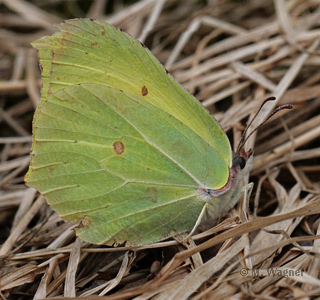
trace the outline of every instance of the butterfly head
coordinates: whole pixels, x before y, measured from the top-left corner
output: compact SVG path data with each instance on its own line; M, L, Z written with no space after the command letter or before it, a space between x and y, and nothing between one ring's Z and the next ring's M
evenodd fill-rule
M243 133L238 146L234 154L232 165L230 169L228 181L222 188L216 190L208 189L200 189L200 194L205 201L208 202L208 210L210 218L215 218L222 213L227 211L232 208L241 196L242 187L244 186L244 178L251 170L253 158L253 149L245 150L244 147L247 141L254 132L259 128L272 116L277 112L283 109L290 109L294 107L290 104L281 106L277 108L260 124L247 135L248 129L265 104L266 103L271 100L275 100L275 97L268 97L261 105L259 109L247 126Z

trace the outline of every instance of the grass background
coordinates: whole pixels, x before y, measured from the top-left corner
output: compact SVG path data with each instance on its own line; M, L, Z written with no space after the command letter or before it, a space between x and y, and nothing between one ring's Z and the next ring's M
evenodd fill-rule
M167 0L117 1L1 0L0 5L0 254L0 298L5 299L62 299L68 297L81 297L85 299L207 299L235 298L240 299L262 298L275 299L309 298L320 295L319 258L320 166L319 162L320 108L320 7L317 1L252 0L182 1ZM119 27L144 43L165 66L169 72L203 103L227 132L233 145L237 145L245 125L267 96L276 96L277 100L267 105L251 128L257 126L276 106L287 103L294 104L294 110L279 113L264 125L250 140L247 146L254 149L254 160L250 179L255 185L248 205L242 201L230 212L185 243L179 243L175 240L149 245L136 249L98 247L76 240L70 225L65 223L47 206L43 197L24 185L23 178L29 163L29 150L32 142L31 123L34 110L40 99L40 73L36 52L29 43L54 31L52 25L65 19L84 17L102 20ZM270 268L277 268L278 272L270 275Z

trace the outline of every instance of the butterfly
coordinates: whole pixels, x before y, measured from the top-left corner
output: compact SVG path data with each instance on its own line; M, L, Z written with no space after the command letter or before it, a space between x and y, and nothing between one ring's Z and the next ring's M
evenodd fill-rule
M25 178L26 184L39 190L45 197L50 206L65 220L78 225L76 231L79 238L94 244L138 246L155 242L195 228L206 218L216 218L233 207L238 200L244 188L243 177L251 170L252 150L244 151L244 138L234 156L227 136L218 123L201 104L180 85L165 69L144 45L119 29L100 21L85 19L66 20L57 26L60 31L31 43L38 50L42 73L42 86L41 101L35 113L33 123L33 140L30 166Z

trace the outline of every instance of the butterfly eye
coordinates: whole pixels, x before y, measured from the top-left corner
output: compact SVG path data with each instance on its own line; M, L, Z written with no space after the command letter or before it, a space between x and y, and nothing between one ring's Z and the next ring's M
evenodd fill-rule
M246 165L246 161L243 157L239 156L236 156L233 160L233 164L235 165L239 165L241 169L244 169Z

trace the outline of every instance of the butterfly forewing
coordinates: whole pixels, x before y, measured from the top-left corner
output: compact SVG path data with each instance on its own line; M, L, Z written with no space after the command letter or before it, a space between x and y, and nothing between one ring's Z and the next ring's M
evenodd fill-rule
M31 156L31 163L26 179L28 185L36 188L45 195L50 205L65 219L80 224L77 233L82 239L93 243L141 245L156 241L193 228L205 203L199 197L199 188L219 189L228 182L231 153L229 141L219 125L197 101L169 75L152 54L137 41L119 30L102 22L87 20L72 20L59 25L61 32L35 42L34 46L38 49L43 72L42 77L43 82L42 99L34 118L34 139Z

